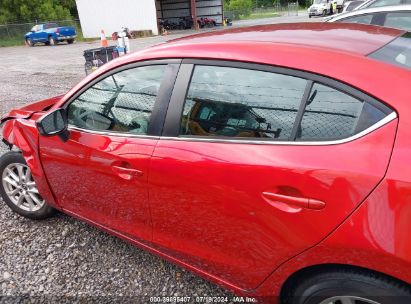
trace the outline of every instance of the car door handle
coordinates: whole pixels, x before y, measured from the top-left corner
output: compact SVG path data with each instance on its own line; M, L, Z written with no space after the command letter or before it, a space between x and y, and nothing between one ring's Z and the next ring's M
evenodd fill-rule
M112 171L118 175L120 177L126 180L130 180L134 177L138 177L143 175L143 172L140 170L117 165L112 165Z
M326 204L322 201L314 199L309 198L297 197L280 194L269 192L263 192L262 194L264 198L270 201L282 203L294 206L294 207L298 207L307 209L320 210L324 208Z

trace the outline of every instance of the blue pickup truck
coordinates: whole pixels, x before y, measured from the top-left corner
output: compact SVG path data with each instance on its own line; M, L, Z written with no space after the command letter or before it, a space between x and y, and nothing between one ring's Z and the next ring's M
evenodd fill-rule
M46 23L44 24L38 24L33 27L30 32L25 34L25 40L28 45L33 46L37 43L44 43L47 45L56 45L58 42L65 41L69 44L73 43L76 37L77 37L76 32L74 27L70 26L59 27L56 23Z

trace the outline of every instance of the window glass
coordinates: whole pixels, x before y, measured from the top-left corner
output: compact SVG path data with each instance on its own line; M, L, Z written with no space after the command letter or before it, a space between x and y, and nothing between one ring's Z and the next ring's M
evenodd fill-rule
M338 22L351 23L367 24L371 24L372 18L372 14L365 14L367 15L363 15L352 17L347 18L339 20L338 21Z
M58 25L55 23L46 23L48 24L44 24L44 29L58 28Z
M147 134L151 113L153 109L156 97L167 65L155 65L153 66L140 67L123 71L108 77L97 83L83 93L70 104L68 108L68 120L69 124L85 129L101 131L127 132L137 134Z
M405 33L404 35L395 39L383 47L374 52L369 55L369 57L403 67L410 69L411 67L411 33Z
M364 130L371 126L386 116L382 111L375 107L362 101L329 87L319 84L314 84L309 97L300 126L297 133L297 140L332 140L346 138Z
M397 5L401 4L401 0L377 0L371 3L371 4L367 6L367 5L361 8L366 8L366 7L370 8L375 7L380 7L393 5Z
M386 14L386 17L384 26L389 27L401 29L409 31L411 30L411 12L392 12Z
M196 66L192 77L183 112L180 131L180 135L233 137L241 138L289 139L302 98L307 81L300 78L267 72L227 67L203 66Z
M349 12L354 10L357 7L363 3L363 1L353 1L351 2L350 2L346 8L345 12Z

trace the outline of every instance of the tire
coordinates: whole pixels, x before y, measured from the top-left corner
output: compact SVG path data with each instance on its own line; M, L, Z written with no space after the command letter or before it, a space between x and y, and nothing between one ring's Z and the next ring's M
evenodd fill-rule
M37 220L48 218L54 214L56 210L45 202L40 195L34 182L31 175L31 172L20 152L11 151L4 154L0 157L0 175L1 179L0 186L0 194L5 203L15 212L24 217ZM16 192L16 195L11 195L11 192ZM13 174L9 174L11 170Z
M73 44L74 40L75 39L68 39L67 42L69 44Z
M34 46L34 42L30 39L26 39L27 44L32 47Z
M312 18L312 15L309 15L309 18Z
M338 270L316 274L304 279L300 284L292 284L296 285L283 299L282 303L293 304L337 304L341 303L364 304L404 304L411 303L411 296L410 287L400 282L385 276L364 270L353 270ZM345 299L344 303L341 299Z
M323 10L322 16L324 16L324 18L327 14L327 10Z
M51 36L49 36L48 43L50 44L47 44L53 46L55 45L59 42Z

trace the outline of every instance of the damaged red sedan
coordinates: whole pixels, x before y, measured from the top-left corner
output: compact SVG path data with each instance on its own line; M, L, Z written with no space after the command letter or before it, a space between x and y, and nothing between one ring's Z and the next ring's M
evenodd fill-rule
M38 102L13 111L2 118L3 141L12 149L0 158L0 192L5 203L18 214L33 219L44 219L58 210L81 219L197 273L241 295L257 298L260 302L302 304L411 303L411 171L409 167L411 144L410 84L411 80L411 35L403 31L364 25L329 24L290 24L261 26L195 35L131 54L109 63L87 77L65 95Z

